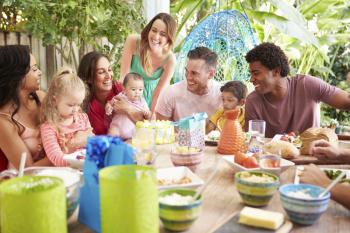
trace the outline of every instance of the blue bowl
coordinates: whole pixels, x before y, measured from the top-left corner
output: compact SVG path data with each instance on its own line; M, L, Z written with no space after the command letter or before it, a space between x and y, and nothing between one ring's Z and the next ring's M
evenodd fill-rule
M286 184L279 188L281 203L289 218L292 222L297 223L303 225L311 225L318 220L322 213L327 210L330 197L330 193L328 191L322 198L317 196L325 190L318 186L306 184ZM296 196L290 193L298 192L299 191L303 191L310 196L309 198L301 196Z

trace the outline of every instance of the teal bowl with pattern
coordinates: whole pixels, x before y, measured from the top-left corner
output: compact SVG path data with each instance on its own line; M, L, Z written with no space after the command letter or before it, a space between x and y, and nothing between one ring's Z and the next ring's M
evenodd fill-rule
M182 205L178 205L170 204L159 202L159 215L165 229L172 231L178 231L176 232L184 231L190 228L191 226L199 216L201 210L202 198L200 195L197 199L189 204ZM191 189L170 189L168 190L164 190L159 193L159 197L163 197L171 195L175 193L184 196L194 196L196 191Z
M286 184L279 188L281 203L289 218L292 222L297 223L303 225L311 225L315 223L326 210L327 210L330 198L330 193L326 192L325 196L319 197L319 196L325 189L321 187L313 185L307 184Z
M265 206L269 203L279 185L279 178L275 175L267 172L261 171L243 171L235 173L235 184L238 191L243 201L246 205L258 207Z

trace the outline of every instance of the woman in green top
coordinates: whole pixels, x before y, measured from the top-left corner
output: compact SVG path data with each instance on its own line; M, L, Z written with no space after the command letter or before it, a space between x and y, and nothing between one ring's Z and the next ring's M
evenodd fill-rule
M168 13L159 13L150 21L142 31L140 35L129 35L125 43L121 61L121 71L120 82L122 82L126 74L130 72L134 72L140 74L144 80L144 96L151 110L153 115L159 94L169 84L174 72L176 60L175 56L170 49L173 47L176 29L176 22Z

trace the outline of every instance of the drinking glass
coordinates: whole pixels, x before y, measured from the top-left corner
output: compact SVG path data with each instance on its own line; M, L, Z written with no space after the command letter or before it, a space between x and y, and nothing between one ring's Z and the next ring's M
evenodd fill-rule
M277 175L279 175L281 171L281 167L280 162L281 164L281 160L280 156L271 154L264 154L266 155L261 155L259 158L259 166L261 170L276 174Z
M142 165L151 164L153 163L156 156L156 149L155 134L155 130L152 128L137 128L136 132L133 138L132 139L132 145L136 151L136 161L138 165Z
M251 136L255 136L259 138L259 139L263 139L265 136L266 122L263 120L249 120L249 128L248 132L249 132Z

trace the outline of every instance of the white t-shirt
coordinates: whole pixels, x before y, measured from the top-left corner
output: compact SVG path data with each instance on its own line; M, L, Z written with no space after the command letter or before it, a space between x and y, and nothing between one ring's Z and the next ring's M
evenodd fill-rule
M166 117L169 117L173 121L177 121L182 118L189 116L195 113L206 112L210 116L218 109L222 106L221 96L221 92L220 90L221 84L216 81L211 79L208 84L209 93L202 95L198 95L191 92L187 90L187 81L183 80L166 88L160 95L156 107L156 112Z

